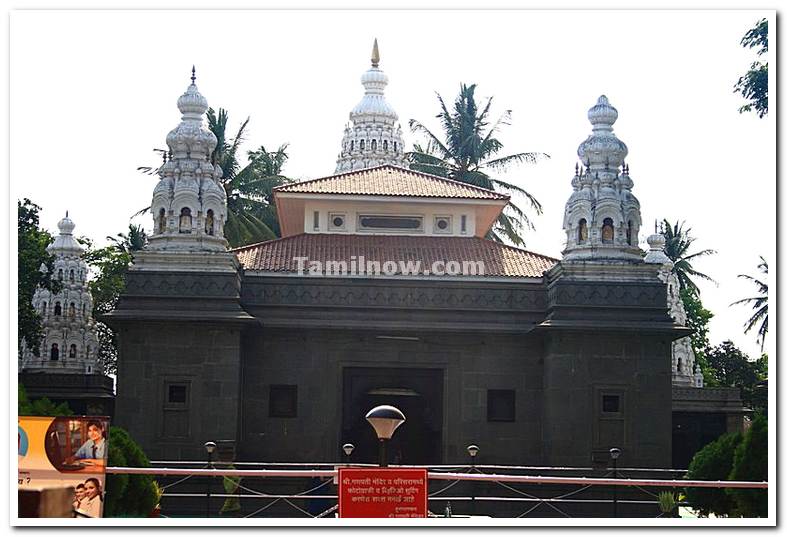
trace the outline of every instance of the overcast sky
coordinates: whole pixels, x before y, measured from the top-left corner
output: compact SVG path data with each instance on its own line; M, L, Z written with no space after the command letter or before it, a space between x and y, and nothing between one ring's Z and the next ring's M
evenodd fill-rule
M744 33L769 12L741 11L567 11L545 12L515 11L104 11L18 12L11 13L11 203L26 196L42 207L42 225L52 232L67 209L76 224L76 232L103 244L105 236L127 231L130 215L149 205L156 178L138 173L135 167L160 162L151 149L165 146L165 135L180 122L176 101L188 85L192 63L196 65L198 87L211 106L229 109L231 131L250 115L245 149L291 144L285 174L298 180L332 174L348 114L364 93L359 78L368 67L373 38L379 38L382 68L390 79L386 97L400 116L408 149L417 140L406 124L412 117L438 130L436 91L452 102L461 82L478 84L477 95L493 98L493 114L512 109L512 122L499 133L506 152L537 151L550 154L551 159L506 174L542 202L544 215L531 214L537 230L526 234L527 249L559 258L565 237L562 227L563 206L570 194L577 146L591 132L586 110L604 93L620 113L614 131L629 146L629 164L644 223L639 237L643 247L656 219L685 220L697 239L696 248L715 248L719 254L697 261L695 268L714 277L719 284L701 283L702 300L716 315L711 324L711 343L731 339L754 358L760 352L753 333L744 336L742 326L751 310L728 304L755 291L736 274L756 274L760 254L775 264L776 184L774 118L736 112L743 100L732 87L756 56L738 44ZM151 229L149 217L134 220Z

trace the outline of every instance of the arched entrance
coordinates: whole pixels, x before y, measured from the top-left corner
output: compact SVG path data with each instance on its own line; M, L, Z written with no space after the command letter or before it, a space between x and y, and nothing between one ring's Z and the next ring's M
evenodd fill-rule
M406 420L397 430L389 444L388 451L388 464L437 464L441 462L442 434L442 385L443 371L438 369L395 368L344 368L342 436L340 444L349 442L357 446L351 457L352 462L378 463L378 441L373 429L365 419L365 414L373 407L384 404L393 405L404 413Z

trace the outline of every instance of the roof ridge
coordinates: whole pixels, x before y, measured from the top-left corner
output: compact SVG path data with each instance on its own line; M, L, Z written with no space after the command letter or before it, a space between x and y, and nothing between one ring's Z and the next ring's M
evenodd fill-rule
M559 259L543 254L538 253L530 250L513 245L508 244L481 237L472 237L485 242L493 243L497 245L503 246L507 248L537 256L551 260L557 262L561 261Z
M464 187L469 189L497 196L502 199L510 199L511 195L453 179L390 164L385 164L377 166L335 174L277 186L272 189L276 192L283 191L289 187L301 186L320 181L348 176L385 168L390 168L398 170L447 183L452 185Z
M274 239L271 239L233 248L227 250L234 253L239 251L248 249L266 244L280 241L301 235L305 235L306 233L302 233L285 237L278 237Z
M510 199L511 195L484 188L479 186L449 178L416 170L407 169L409 172L439 180L449 183L459 185L473 189L494 194L503 197ZM393 167L397 166L390 166Z

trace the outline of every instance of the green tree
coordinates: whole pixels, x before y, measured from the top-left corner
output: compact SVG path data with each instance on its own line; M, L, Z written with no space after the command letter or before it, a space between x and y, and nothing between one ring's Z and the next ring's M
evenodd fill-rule
M225 236L232 247L238 246L275 238L280 235L279 226L272 195L273 188L292 181L281 174L288 157L286 152L288 145L283 143L276 151L269 152L263 145L255 151L247 151L247 163L243 166L238 157L239 152L250 117L243 122L234 137L229 140L226 136L228 114L226 110L220 108L217 115L212 108L207 111L208 126L218 139L218 144L212 156L212 162L220 166L223 173L221 180L227 194L228 213L225 228Z
M93 311L96 318L115 309L119 296L125 291L125 277L133 258L133 252L143 249L148 239L140 226L130 224L128 234L118 234L114 237L106 237L110 244L104 248L94 249L90 240L81 237L80 242L88 248L83 257L95 274L89 285L94 305ZM117 363L117 339L112 329L98 319L96 324L99 341L98 358L107 374L115 374Z
M740 113L755 111L761 119L768 113L768 62L763 63L759 60L755 60L751 65L749 71L737 81L734 87L734 93L740 93L749 102L738 109ZM758 58L768 52L768 20L764 18L745 34L741 41L741 45L746 48L756 48Z
M18 201L18 346L20 350L23 342L38 355L40 340L42 336L41 321L39 314L33 309L32 298L36 288L40 285L54 293L60 292L60 282L49 278L53 271L54 257L50 256L46 249L53 239L50 233L40 228L39 215L41 208L26 198L22 201ZM39 270L42 264L47 265L47 274L42 274Z
M104 517L146 517L152 512L159 500L159 489L156 483L150 475L107 474ZM144 468L151 466L149 460L140 447L123 428L112 426L109 431L108 448L108 466Z
M709 323L713 316L712 312L703 307L700 297L687 288L680 291L680 297L687 315L687 327L693 330L690 336L691 343L695 356L696 363L698 363L703 374L704 381L704 385L709 387L718 386L715 373L711 369L707 360L707 353L710 346L708 335L709 327Z
M708 350L706 358L712 374L718 386L738 387L741 391L741 397L745 405L751 407L757 384L764 379L757 374L761 370L762 365L750 360L747 356L730 341L725 341L721 344L713 347Z
M527 152L517 153L502 157L497 157L504 145L495 137L500 127L509 124L511 113L509 109L493 123L489 122L492 97L481 107L476 100L475 93L476 85L461 84L459 94L454 102L453 109L449 110L442 97L437 95L441 110L437 116L442 128L444 141L419 122L411 118L410 125L413 132L421 134L426 138L426 146L415 144L413 151L408 154L411 169L448 178L491 190L523 195L537 215L542 213L542 207L536 198L522 188L492 175L505 170L514 164L533 163L542 158L549 158L547 154ZM532 222L526 213L516 203L510 202L498 218L488 237L497 240L508 239L516 245L524 245L522 234L523 228L534 229Z
M693 253L688 253L696 239L692 237L690 228L684 229L685 222L678 221L673 225L665 218L661 225L661 231L666 238L665 253L674 263L672 271L677 277L681 291L687 289L699 296L700 290L691 278L699 278L716 283L711 277L694 269L692 262L700 257L715 254L716 250L706 249Z
M54 403L45 397L31 401L28 397L25 388L20 382L18 385L18 416L69 416L74 414L66 402L58 404Z
M735 449L733 467L728 479L736 481L768 481L768 444L767 419L761 415L757 415L753 421L750 428L745 434L742 441ZM729 489L728 493L735 502L734 515L746 517L768 517L768 489Z
M685 479L714 481L727 480L732 470L735 450L740 443L742 438L740 433L728 433L708 444L695 454L689 466ZM705 517L712 513L718 516L725 516L731 514L734 508L734 500L721 488L706 488L686 487L686 497L690 505Z
M758 377L762 379L768 379L768 353L763 353L758 360L754 363L754 367Z
M121 251L128 253L142 250L147 243L148 238L143 228L139 225L129 224L129 230L127 234L119 233L114 237L107 237L108 240Z
M760 280L748 275L741 274L737 277L747 279L755 284L757 291L757 296L746 298L734 302L730 305L747 304L751 304L755 312L744 325L744 333L748 333L753 327L759 323L759 327L757 331L757 342L761 344L761 350L764 349L765 340L768 330L768 283ZM768 277L768 262L761 256L761 262L757 268L764 274L763 281Z
M250 118L244 120L233 137L227 135L228 119L228 112L220 107L218 114L211 107L207 112L208 126L219 142L211 156L211 163L219 165L222 171L221 183L227 195L228 214L223 233L231 248L280 237L280 228L273 198L273 188L293 181L282 174L282 170L288 158L287 150L288 144L284 144L274 151L269 151L262 145L256 150L247 151L245 164L240 161L241 147ZM158 174L159 168L144 166L137 169L147 174ZM154 149L155 152L167 154L166 150ZM147 212L148 207L136 214Z

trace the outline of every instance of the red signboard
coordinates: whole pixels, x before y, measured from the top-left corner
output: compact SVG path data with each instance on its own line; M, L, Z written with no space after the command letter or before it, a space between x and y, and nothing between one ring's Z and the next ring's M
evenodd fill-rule
M339 518L425 518L427 514L427 470L407 468L339 468Z

